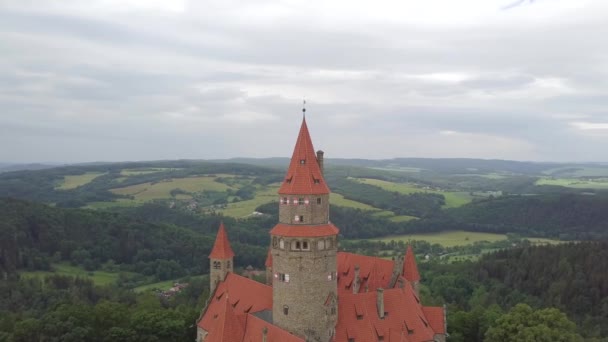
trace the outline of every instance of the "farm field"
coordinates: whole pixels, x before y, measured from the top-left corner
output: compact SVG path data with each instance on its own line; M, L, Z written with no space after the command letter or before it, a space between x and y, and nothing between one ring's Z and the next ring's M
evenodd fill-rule
M175 282L175 280L168 280L166 281L158 282L140 286L134 288L133 291L136 292L141 292L158 289L159 290L167 290L171 288Z
M400 215L398 216L390 217L389 220L393 222L406 222L412 220L418 219L417 217L413 216L404 215Z
M410 234L394 236L390 236L378 239L369 239L373 241L377 241L390 242L391 240L407 242L411 240L419 240L426 241L432 244L439 244L445 247L464 246L473 244L482 241L494 242L503 240L507 240L507 235L503 234L476 232L460 231L443 231L445 232L440 232L424 234ZM534 244L557 244L562 242L558 240L547 239L543 238L525 238Z
M278 195L277 193L279 186L278 184L274 184L266 188L258 190L255 195L253 199L228 204L226 209L219 210L223 215L232 217L237 218L242 218L251 215L255 210L259 206L267 203L273 201L278 201Z
M425 189L418 187L414 184L408 183L399 183L367 178L355 178L355 180L362 183L376 186L388 191L393 191L405 194L418 193L416 192L425 193L435 193L444 195L446 201L445 208L452 208L461 206L471 202L471 198L466 192L450 192Z
M120 174L124 176L130 176L155 173L159 172L168 171L182 170L178 168L138 168L136 169L125 169L121 170Z
M116 194L134 196L135 201L142 202L158 199L165 199L172 198L170 192L174 189L178 188L187 192L198 192L206 190L213 191L224 191L233 188L225 184L214 181L218 176L198 176L200 177L177 178L167 180L154 183L145 183L119 188L109 190Z
M472 244L479 241L486 241L493 242L508 239L505 234L484 233L478 232L456 231L448 231L443 232L424 234L411 234L395 236L390 236L378 239L372 239L370 240L389 242L392 240L398 241L423 240L433 244L437 243L445 247L463 246Z
M536 185L550 185L567 187L571 188L586 189L608 189L608 178L602 178L586 180L582 179L574 178L542 178L536 181Z
M356 201L344 198L344 196L337 193L330 193L330 202L331 204L339 206L365 210L377 211L381 210L370 205Z
M110 285L115 283L120 273L100 271L89 272L79 267L73 266L67 263L58 263L52 265L54 272L48 271L19 272L22 277L42 277L52 275L62 275L78 277L89 279L93 281L95 285Z
M608 177L608 169L605 165L604 167L599 166L597 167L576 167L554 168L542 172L545 174L550 175L556 177L570 178L587 177Z
M74 189L78 187L89 183L96 178L104 174L99 172L90 172L80 175L70 175L64 176L63 182L54 188L60 190L67 190Z

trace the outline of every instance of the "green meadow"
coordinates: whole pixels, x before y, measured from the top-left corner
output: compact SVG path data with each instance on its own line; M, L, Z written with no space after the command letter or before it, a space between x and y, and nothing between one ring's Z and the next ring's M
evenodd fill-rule
M585 189L608 189L608 178L585 179L575 178L542 178L536 181L536 185L547 185L560 186L572 188Z
M241 201L239 202L229 203L225 209L217 210L224 215L236 218L241 218L249 216L253 213L258 206L274 201L278 201L278 196L277 192L279 187L276 183L271 186L267 187L258 190L255 194L254 198L250 200Z
M167 199L172 198L170 192L174 189L180 189L187 192L216 191L224 191L233 188L225 184L214 181L218 176L197 176L199 177L176 178L169 179L153 183L146 183L133 185L125 187L111 189L110 191L116 194L123 195L129 195L134 197L135 201L142 202L158 199ZM183 195L181 199L187 199Z
M365 178L355 178L355 180L362 183L376 186L388 191L397 192L404 194L421 193L432 193L444 195L446 201L445 208L452 208L461 206L471 202L471 197L465 192L451 192L426 189L420 187L415 184L407 183L398 183L375 179Z
M480 241L494 242L508 239L506 234L487 233L481 232L457 231L445 231L443 232L416 234L410 234L390 236L369 240L386 242L395 241L402 241L406 242L414 240L422 241L426 241L432 244L438 244L447 247L464 246L473 244ZM560 243L562 241L542 238L525 238L534 244L555 244Z
M62 182L55 189L62 190L67 190L74 189L78 187L89 183L96 178L104 174L99 172L90 172L80 175L69 175L65 176Z
M115 272L99 271L88 272L82 268L65 263L52 264L53 271L42 271L20 272L21 277L43 277L51 275L62 275L85 278L93 281L97 285L110 285L116 283L119 273Z

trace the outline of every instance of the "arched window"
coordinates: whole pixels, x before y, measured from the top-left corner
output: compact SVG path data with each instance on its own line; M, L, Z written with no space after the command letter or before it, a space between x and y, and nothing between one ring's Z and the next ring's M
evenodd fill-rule
M286 305L283 306L283 311L284 315L288 315L289 307Z
M221 265L220 261L213 261L213 268L216 269L220 269L221 267Z
M277 245L278 242L276 237L273 237L273 247L275 247L276 249Z
M285 243L283 239L280 239L279 242L279 247L280 249L284 249L285 247Z

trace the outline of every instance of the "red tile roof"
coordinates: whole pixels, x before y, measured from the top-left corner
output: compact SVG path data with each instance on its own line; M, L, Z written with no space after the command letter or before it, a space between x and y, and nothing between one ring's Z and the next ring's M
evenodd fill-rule
M241 321L236 315L230 302L228 294L226 294L221 301L221 310L218 314L213 326L210 330L205 342L241 342L245 333L244 327L241 323Z
M272 267L273 260L272 258L271 249L269 248L267 253L267 257L265 262L265 266L268 267Z
M276 235L290 237L313 237L334 236L339 233L339 229L330 223L326 224L314 225L302 225L296 224L292 225L280 223L279 222L270 232L271 235Z
M221 315L223 308L223 303L222 298L227 295L229 301L237 315L249 312L256 312L268 309L272 311L272 288L266 285L233 273L228 273L224 281L218 283L217 287L205 310L206 311L197 325L209 332L213 326L216 319Z
M377 341L381 335L385 341L404 341L413 342L432 341L435 333L425 317L422 307L418 301L411 286L405 286L404 288L384 289L384 306L385 316L382 320L377 313L376 291L356 294L348 293L341 293L338 308L338 323L336 327L336 336L335 341L347 341L350 337L357 341Z
M394 265L393 261L379 258L355 254L343 252L338 252L337 258L338 270L338 292L353 293L352 287L354 282L355 272L355 265L359 266L360 287L358 292L373 291L380 287L385 288L389 287L389 283L391 279Z
M229 273L224 282L220 282L207 307L202 318L197 325L208 332L205 342L257 342L262 341L263 329L267 328L267 342L304 342L304 340L251 314L265 310L272 310L272 291L270 287L244 277Z
M258 342L262 341L263 329L267 327L267 342L304 342L305 340L290 333L253 315L247 315L246 332L243 342Z
M440 307L423 307L423 311L425 315L428 320L428 322L433 329L436 334L446 334L445 327L445 323L444 308Z
M415 258L411 245L408 246L405 257L403 268L403 274L405 278L409 281L419 281L420 277L417 266Z
M213 248L208 258L219 259L226 259L234 257L234 253L230 245L224 226L223 222L222 222L219 229Z
M443 307L423 307L412 286L406 282L403 287L390 288L390 282L394 265L394 261L349 253L341 252L338 255L338 321L334 341L347 341L349 337L359 341L377 341L382 335L387 342L416 342L431 341L435 334L445 334L445 327ZM302 342L302 339L253 315L254 313L265 310L272 310L272 291L271 287L230 272L224 281L220 282L208 304L198 326L209 332L206 341L255 342L260 341L263 329L267 328L267 342ZM376 290L380 287L384 288L385 317L381 320L377 314L376 299ZM352 283L354 276L354 265L359 265L359 274L362 280L361 289L357 294L352 294L352 288L348 288Z
M278 193L282 195L306 195L329 194L330 191L323 177L310 136L305 118L303 120L288 170Z

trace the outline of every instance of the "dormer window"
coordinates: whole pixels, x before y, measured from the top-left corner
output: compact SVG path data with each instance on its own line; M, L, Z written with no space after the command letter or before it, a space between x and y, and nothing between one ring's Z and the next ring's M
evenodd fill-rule
M320 184L320 179L314 179L314 184Z
M300 164L303 164L301 165L305 164L306 160L305 162L305 159L301 159L300 162Z

